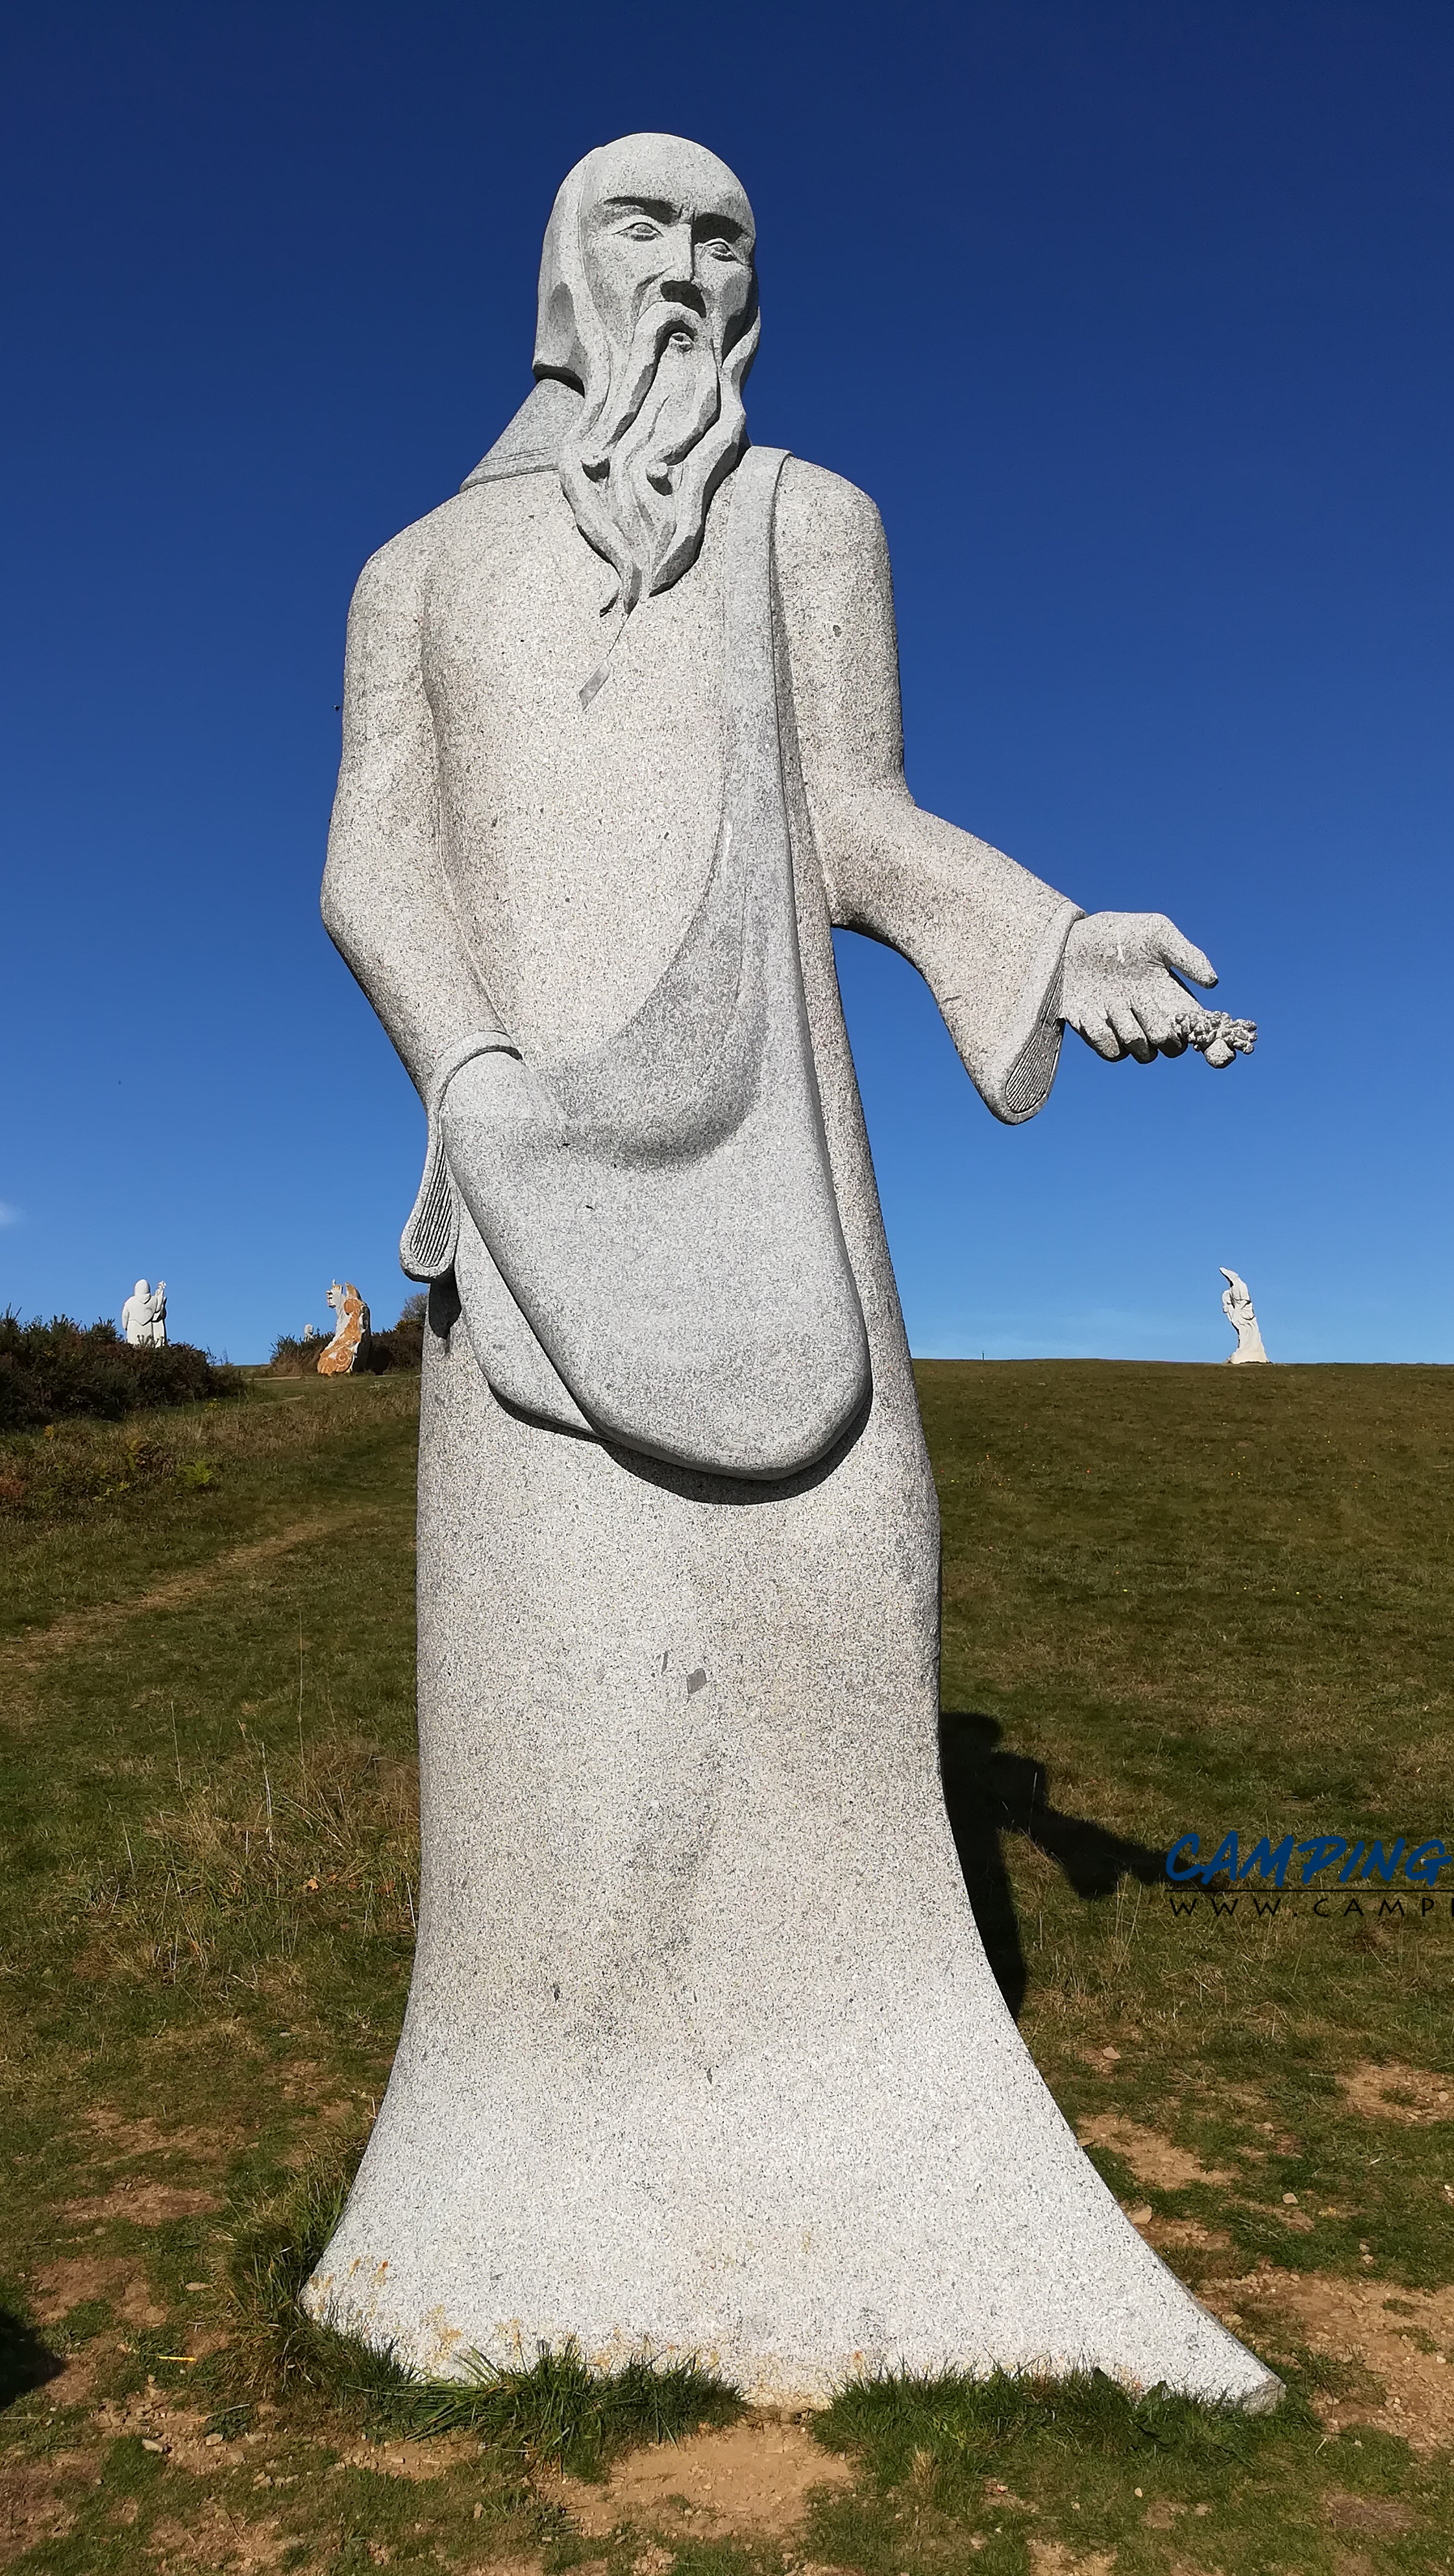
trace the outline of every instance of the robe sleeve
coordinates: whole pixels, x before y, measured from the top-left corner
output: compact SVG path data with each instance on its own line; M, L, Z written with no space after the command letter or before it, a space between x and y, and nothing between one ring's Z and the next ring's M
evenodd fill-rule
M345 665L342 756L321 899L324 925L378 1014L427 1104L444 1059L479 1032L497 1030L496 1016L476 972L443 881L438 848L435 737L421 666L429 523L425 520L392 541L365 565L350 609Z
M970 1076L990 1110L1005 1123L1022 1123L1042 1106L1053 1082L1063 1030L1059 1014L1065 942L1082 909L992 846L917 807L905 783L892 584L882 526L871 501L839 478L794 462L785 470L777 519L777 572L804 789L833 923L872 935L906 956L926 978Z

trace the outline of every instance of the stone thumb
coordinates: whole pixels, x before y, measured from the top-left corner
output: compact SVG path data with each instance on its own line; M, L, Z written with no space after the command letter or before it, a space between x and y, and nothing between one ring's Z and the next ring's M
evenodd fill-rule
M1173 972L1200 986L1213 987L1218 983L1217 973L1203 951L1187 939L1168 922L1160 944L1163 960Z

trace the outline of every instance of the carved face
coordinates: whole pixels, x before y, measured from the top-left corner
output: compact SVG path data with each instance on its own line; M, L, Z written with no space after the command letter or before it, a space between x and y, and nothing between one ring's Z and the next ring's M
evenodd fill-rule
M646 306L661 303L676 312L683 345L698 338L702 324L720 360L753 297L752 224L745 198L719 163L705 153L679 151L672 160L642 152L607 174L611 191L582 209L581 246L586 279L594 305L612 341L628 345Z
M730 170L701 147L671 136L640 135L600 148L575 167L559 191L543 251L536 375L557 374L583 390L584 413L561 455L561 483L585 540L614 566L622 609L674 581L696 557L712 495L738 455L746 431L740 391L758 341L752 210Z

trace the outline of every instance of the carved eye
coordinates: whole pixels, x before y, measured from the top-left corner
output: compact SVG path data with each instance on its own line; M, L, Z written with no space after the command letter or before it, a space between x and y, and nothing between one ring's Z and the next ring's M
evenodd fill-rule
M652 241L659 237L660 228L648 219L637 219L620 227L623 236L629 239L641 241Z

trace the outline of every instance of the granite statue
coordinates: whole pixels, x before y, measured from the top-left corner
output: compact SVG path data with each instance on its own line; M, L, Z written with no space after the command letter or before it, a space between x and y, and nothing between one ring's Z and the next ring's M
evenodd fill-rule
M121 1322L124 1339L132 1346L166 1347L166 1282L161 1280L153 1291L145 1279L138 1279L132 1293L123 1304Z
M1024 2049L983 1954L957 1864L938 1773L939 1534L936 1502L833 967L835 924L886 940L920 967L990 1112L1015 1125L1043 1107L1068 1027L1108 1061L1179 1055L1192 1041L1209 960L1161 913L1086 913L998 850L915 806L904 779L889 558L873 503L837 475L746 438L743 387L760 336L752 210L734 174L692 142L640 134L587 154L561 185L543 242L533 391L455 497L384 546L363 570L350 615L340 776L323 890L324 921L391 1035L427 1110L426 1160L401 1259L428 1291L419 1460L418 1655L423 1881L413 1988L389 2088L344 2216L305 2293L311 2312L434 2372L575 2340L590 2360L694 2351L764 2402L816 2403L857 2369L1049 2365L1267 2404L1278 2383L1160 2264L1086 2159Z
M1236 1272L1223 1266L1221 1274L1228 1283L1221 1300L1223 1312L1237 1335L1237 1345L1224 1364L1229 1365L1267 1363L1268 1358L1247 1284Z
M316 1363L318 1373L327 1376L347 1374L366 1367L371 1333L369 1310L355 1285L333 1281L326 1302L336 1317L334 1333L321 1350Z

